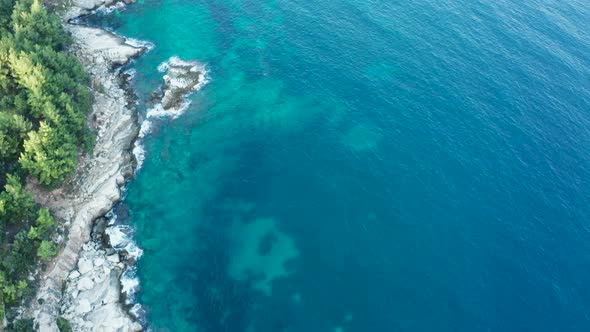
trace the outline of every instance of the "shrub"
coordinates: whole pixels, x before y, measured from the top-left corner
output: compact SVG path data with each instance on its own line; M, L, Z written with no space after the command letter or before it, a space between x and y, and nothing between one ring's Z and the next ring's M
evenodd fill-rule
M66 319L62 317L59 317L57 320L57 325L60 332L72 332L72 330L71 323Z

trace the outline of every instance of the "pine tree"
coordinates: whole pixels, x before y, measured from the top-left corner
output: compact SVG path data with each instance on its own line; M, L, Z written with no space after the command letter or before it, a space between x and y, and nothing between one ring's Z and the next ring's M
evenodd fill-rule
M39 0L21 0L16 3L12 16L13 31L18 50L22 50L29 51L34 49L36 45L44 45L49 46L56 50L62 50L69 43L70 39L63 31L59 20L56 16L50 15L46 11Z
M21 155L19 161L22 167L31 174L37 177L41 184L50 187L62 182L75 171L77 155L77 150L74 139L66 132L58 128L52 127L45 122L41 122L40 127L38 131L29 133L29 137L24 144L24 151Z
M29 192L27 192L23 186L19 177L14 175L8 174L4 192L0 192L0 218L12 224L23 223L29 220L33 214L32 212L35 204L33 198Z
M47 261L55 257L58 253L58 249L57 245L53 242L51 241L43 240L40 245L37 251L37 256L41 259L45 261Z

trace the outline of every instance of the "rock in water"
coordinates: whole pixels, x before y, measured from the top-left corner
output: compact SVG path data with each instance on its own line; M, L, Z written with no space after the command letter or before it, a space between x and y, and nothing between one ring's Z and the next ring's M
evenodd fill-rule
M183 103L183 98L189 93L198 89L203 81L202 77L204 74L204 68L198 61L186 61L182 60L177 57L172 57L165 63L160 66L160 70L165 71L163 89L164 93L161 102L163 109L166 110L180 109Z

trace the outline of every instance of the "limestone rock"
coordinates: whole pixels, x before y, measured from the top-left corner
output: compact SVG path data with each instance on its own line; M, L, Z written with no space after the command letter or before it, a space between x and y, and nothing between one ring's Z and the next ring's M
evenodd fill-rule
M135 332L138 332L143 330L143 327L138 322L134 322L132 326L131 325L131 330Z
M136 56L146 50L146 48L131 45L123 38L105 30L101 29L77 25L69 25L67 29L76 41L78 45L84 49L87 53L95 59L99 58L115 65L121 65L127 63L131 58Z
M164 82L163 87L163 95L161 103L164 110L168 110L181 107L184 96L192 91L196 90L199 85L203 81L204 67L199 63L195 61L188 61L182 60L177 57L172 57L165 63L160 66L159 70L166 72L163 78Z
M94 285L94 283L90 278L85 276L86 277L83 277L79 280L77 289L81 291L92 289Z
M107 259L108 261L117 264L115 263L119 263L119 256L118 254L114 254L107 257Z
M94 266L98 267L102 266L105 262L105 259L101 257L97 258L94 262Z
M83 299L79 301L77 308L77 310L76 310L78 314L85 314L91 311L92 309L92 307L89 301L85 299Z
M117 331L126 332L143 330L141 325L131 319L119 303L121 288L119 279L122 271L117 254L106 257L106 252L100 249L98 242L89 241L80 253L79 262L94 262L92 269L78 279L69 279L65 288L61 315L71 322L73 330L82 332L101 331ZM116 263L111 257L116 257Z
M71 272L69 276L69 279L76 279L82 274L76 270L75 270Z
M93 265L91 262L84 259L81 259L78 263L78 271L79 271L82 276L92 270L93 266Z

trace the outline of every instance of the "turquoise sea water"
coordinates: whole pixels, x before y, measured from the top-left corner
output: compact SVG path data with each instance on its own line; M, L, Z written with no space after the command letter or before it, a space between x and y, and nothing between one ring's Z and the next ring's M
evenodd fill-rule
M119 220L136 228L135 238L145 253L136 266L142 287L137 299L144 307L153 331L324 331L590 331L590 8L585 1L429 0L391 1L355 0L148 0L95 21L127 36L152 41L157 47L131 65L137 71L135 84L142 104L162 80L156 66L174 55L206 64L211 82L191 98L192 106L179 119L161 119L145 141L146 161L129 186L126 201L118 208Z

